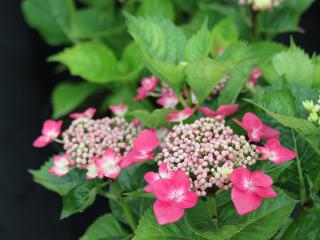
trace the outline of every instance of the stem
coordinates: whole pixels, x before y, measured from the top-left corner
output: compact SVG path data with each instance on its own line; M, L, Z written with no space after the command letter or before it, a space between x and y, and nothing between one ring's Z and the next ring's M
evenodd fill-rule
M293 130L291 130L293 137L295 150L297 154L297 155L296 159L298 172L299 176L300 186L301 186L300 193L301 205L305 205L304 204L306 201L306 187L303 175L303 171L301 165L301 159L300 159L298 150L297 145L297 140L295 134Z
M209 211L209 215L211 219L217 219L218 215L217 211L217 207L216 202L215 195L211 195L213 196L208 196L208 203Z
M256 38L256 33L257 23L257 19L258 11L257 11L253 9L251 11L251 17L252 31L253 37Z
M58 143L63 144L63 141L59 139L54 139L53 141Z
M188 105L181 94L177 93L178 98L181 104L185 109L186 107L187 109Z
M122 208L124 213L133 232L136 230L137 226L136 220L128 204L128 202L124 201L123 202L122 194L122 190L121 186L117 180L116 180L112 182L112 186L118 198L119 203Z

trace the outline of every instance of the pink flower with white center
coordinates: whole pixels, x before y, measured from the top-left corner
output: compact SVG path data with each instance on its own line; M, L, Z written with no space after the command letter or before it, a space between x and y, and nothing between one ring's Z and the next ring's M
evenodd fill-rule
M238 214L241 216L253 211L260 207L262 202L262 198L273 198L277 196L277 194L272 187L273 181L271 177L267 175L260 171L251 172L244 167L240 167L231 172L230 179L233 185L231 194L231 198Z
M144 180L150 185L148 185L143 189L147 192L153 192L153 184L157 181L161 179L170 179L173 175L173 171L169 171L169 170L166 163L162 163L159 167L159 172L157 173L151 171L146 173L144 176Z
M222 105L216 110L218 111L214 111L208 108L204 107L200 107L198 108L202 113L208 117L215 117L219 119L224 119L229 116L234 114L239 109L239 105L237 104L233 104L231 105Z
M65 175L69 172L69 161L66 155L62 156L61 155L57 155L53 157L54 166L49 169L48 172L57 176L61 177Z
M88 180L94 179L94 178L98 177L99 168L97 167L95 162L99 159L95 158L92 163L88 164L86 167L87 171L86 176Z
M153 183L153 192L157 199L153 206L154 213L159 224L163 225L164 224L172 223L178 221L184 214L185 209L194 207L196 205L198 198L197 193L190 191L190 180L183 171L173 171L171 179L160 179Z
M33 143L33 147L41 148L49 144L50 143L60 135L62 124L63 123L61 120L57 121L52 120L48 120L44 122L42 129L42 135L37 138Z
M98 158L94 159L94 163L98 169L98 173L97 174L99 178L108 177L106 178L116 179L118 175L119 175L121 171L120 162L120 157L116 155L116 153L111 149L107 149L104 153L102 157L103 158Z
M289 149L282 146L279 141L278 139L268 139L264 147L257 147L257 149L262 155L260 159L264 160L268 159L276 164L279 164L293 159L296 158L297 154Z
M129 108L125 105L122 104L118 105L113 105L109 106L109 109L117 116L121 116L125 115L128 109Z
M70 118L74 119L78 119L82 118L86 119L90 119L95 115L96 111L96 109L94 108L89 108L84 111L85 112L80 113L76 112L77 113L72 113L70 114Z
M155 76L151 76L150 78L144 78L141 82L141 88L140 86L137 90L138 94L135 98L135 101L139 101L148 96L148 94L152 92L155 88L157 86L158 80Z
M167 109L172 108L176 108L176 107L179 102L177 95L173 92L168 92L170 93L163 93L160 98L158 98L156 102L164 108Z
M280 136L280 132L266 125L264 125L260 118L259 118L254 114L250 112L247 112L243 117L242 122L236 119L233 119L239 126L247 131L247 134L250 140L251 141L256 142L260 142L262 138L263 139L277 138Z
M133 144L133 149L122 159L121 163L121 167L124 168L143 161L149 160L153 157L153 153L155 149L159 146L160 142L159 138L158 138L155 130L145 129L138 136L134 141Z
M194 111L194 109L190 108L185 108L184 110L174 113L168 114L167 117L167 121L170 122L182 122L188 118L192 115L193 115Z
M256 80L260 78L262 76L262 72L257 68L254 68L251 74L250 79L253 78L251 79L256 79Z

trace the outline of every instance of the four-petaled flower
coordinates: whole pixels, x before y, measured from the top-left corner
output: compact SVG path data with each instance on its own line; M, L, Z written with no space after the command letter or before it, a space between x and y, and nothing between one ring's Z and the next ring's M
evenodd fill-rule
M156 103L160 105L164 108L167 109L172 108L176 108L176 107L179 102L179 100L177 96L174 92L170 91L171 92L166 92L162 93L161 97L157 99Z
M240 215L244 215L255 210L260 207L262 202L262 198L273 198L277 196L277 194L272 187L273 181L271 177L267 175L260 171L256 171L252 172L243 167L239 167L233 171L230 175L230 179L233 185L231 194L231 198L233 202L237 212Z
M154 213L159 224L163 225L164 224L172 223L178 221L184 214L185 209L194 207L196 205L198 198L197 193L190 191L190 185L191 183L189 177L187 177L183 171L177 170L179 171L172 171L173 176L169 179L162 179L157 181L152 184L152 189L157 199L153 206Z
M52 120L48 120L44 122L42 130L42 135L37 138L33 143L33 146L38 148L43 147L49 144L50 143L60 135L62 124L63 123L61 120L57 121Z
M268 159L276 164L279 164L293 159L296 158L297 154L289 149L282 146L279 141L278 139L268 139L264 147L259 146L257 149L262 155L260 159L264 160Z
M169 171L169 170L166 163L162 163L159 167L159 169L158 173L154 172L151 171L146 173L144 176L145 181L149 184L143 189L147 192L153 192L153 184L159 180L162 179L170 179L173 175L173 171Z
M159 146L160 142L159 138L158 138L155 130L145 129L138 136L134 141L133 144L133 149L122 159L121 163L121 167L124 168L143 161L149 160L153 157L153 153L155 149Z
M191 108L185 108L184 110L174 113L168 114L167 117L167 121L170 122L181 122L185 120L191 116L192 114L193 116L194 110Z
M250 112L247 112L243 117L242 122L236 119L233 119L239 126L247 131L247 134L251 142L260 142L262 138L263 139L277 138L280 136L280 132L264 124L263 123L260 118L259 118L254 114Z
M148 96L148 94L152 92L155 88L157 85L158 81L157 77L153 76L149 77L151 78L144 78L141 82L141 88L140 86L137 90L138 94L135 98L135 101L139 101Z
M69 161L66 155L62 156L61 155L57 155L53 157L53 160L54 166L49 169L48 172L57 176L61 177L65 175L69 172Z
M113 105L109 106L109 109L117 116L121 116L125 115L128 109L129 108L125 105L121 104L117 105Z
M217 111L214 111L208 108L204 107L200 107L198 108L200 112L201 112L208 117L215 117L219 119L224 119L229 116L234 114L239 109L239 105L237 104L234 104L230 105L222 105L218 107Z
M75 119L83 118L84 119L91 119L94 115L96 113L96 109L94 108L90 108L86 109L84 112L78 113L79 112L73 113L70 114L70 118Z

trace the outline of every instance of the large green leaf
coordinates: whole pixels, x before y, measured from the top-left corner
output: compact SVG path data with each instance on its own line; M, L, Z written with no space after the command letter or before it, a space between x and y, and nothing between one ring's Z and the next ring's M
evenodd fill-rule
M63 206L60 219L63 219L68 217L76 213L80 213L82 212L91 205L92 205L95 200L97 192L96 183L97 185L96 181L89 181L87 180L70 191L67 195L63 196Z
M124 239L127 235L128 233L124 230L115 217L111 214L105 214L96 219L89 227L86 231L84 235L79 239L82 240L120 240Z
M141 0L141 4L138 11L139 14L145 17L148 16L159 16L167 18L171 20L174 20L175 16L175 13L173 3L171 0L149 0L147 1Z
M95 85L90 83L84 82L76 84L66 82L60 84L55 87L52 94L53 114L53 118L58 118L63 116L69 113L85 101L85 99L95 92L95 91L99 89L99 85Z
M187 74L187 81L197 97L200 103L203 102L212 91L212 90L221 80L227 72L227 67L222 63L217 62L210 59L206 59L204 60L200 60L196 62L190 63L188 64L186 72Z
M129 113L128 115L138 119L141 120L142 124L147 127L150 128L156 128L156 129L167 124L166 118L167 120L167 114L171 113L175 111L174 109L157 109L150 113L149 112L142 110L137 110Z
M57 193L62 196L66 195L73 189L77 186L85 181L86 181L85 177L81 172L77 170L73 170L66 175L62 177L58 177L54 175L48 173L49 168L53 167L53 162L50 160L45 163L39 170L29 170L29 171L32 175L35 182L52 191Z
M72 75L79 76L86 80L90 82L97 83L106 83L114 80L118 73L117 64L117 60L112 51L108 48L102 44L97 42L84 42L86 43L81 43L67 49L55 55L50 57L48 60L62 63L66 65L69 69Z
M320 239L320 227L319 223L320 215L320 209L313 208L315 209L311 209L303 211L294 222L288 229L282 239L285 240L298 240L302 239L311 240L316 240Z
M70 34L70 22L71 16L75 9L74 5L73 0L24 0L22 4L22 9L26 19L29 25L35 29L40 32L41 36L45 39L47 43L54 45L63 44L68 43L73 40Z

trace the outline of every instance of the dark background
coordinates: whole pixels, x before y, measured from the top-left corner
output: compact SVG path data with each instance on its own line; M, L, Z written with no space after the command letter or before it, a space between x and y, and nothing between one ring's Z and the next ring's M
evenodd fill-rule
M7 240L24 239L28 240L75 239L83 233L88 225L99 215L104 213L107 209L107 203L100 199L86 213L76 215L67 220L59 221L59 216L61 205L61 200L57 195L32 182L31 176L27 173L27 169L36 169L44 162L53 151L50 147L45 149L33 149L31 145L33 140L40 132L42 122L50 115L50 93L53 86L61 79L54 73L53 66L46 63L46 57L58 50L49 47L40 39L37 33L28 28L24 22L20 9L21 0L2 0L0 12L0 140L0 240ZM304 15L301 22L301 27L306 30L306 34L294 34L294 38L299 46L303 47L309 53L320 52L320 1L317 1ZM290 40L290 34L279 36L278 41L288 44Z

